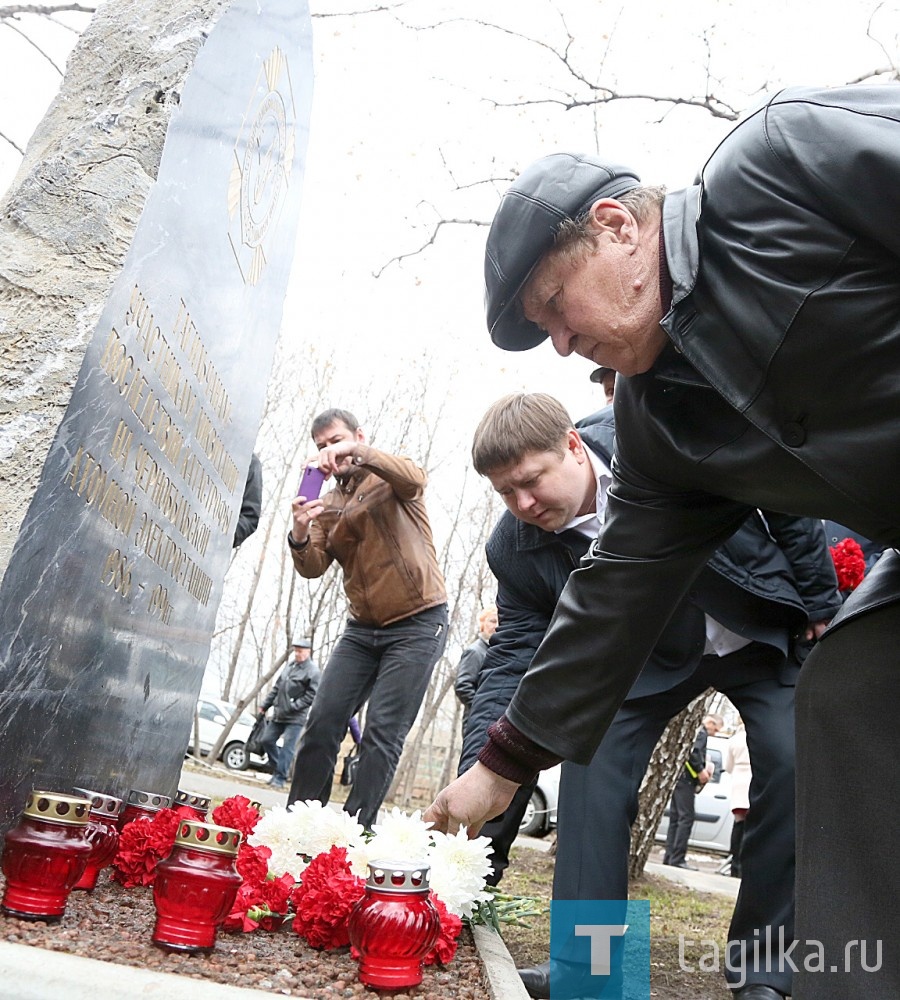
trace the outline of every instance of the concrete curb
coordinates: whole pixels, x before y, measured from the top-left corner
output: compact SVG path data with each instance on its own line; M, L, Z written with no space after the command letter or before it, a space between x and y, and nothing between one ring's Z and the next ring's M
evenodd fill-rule
M95 1000L99 996L137 1000L272 1000L272 992L235 987L176 974L164 973L36 948L32 946L0 942L0 978L3 1000Z
M250 988L236 987L178 974L159 972L18 944L0 941L0 996L6 1000L95 1000L99 996L126 997L130 1000L272 1000L273 993ZM491 1000L529 1000L513 961L500 935L485 926L476 926L472 928L476 948L484 967ZM305 1000L298 995L293 1000Z
M481 925L476 925L472 927L475 945L484 966L488 983L488 989L493 1000L530 1000L514 963L500 935L491 928Z
M645 867L645 872L663 877L672 882L701 892L710 893L736 899L740 886L740 880L711 872L695 871L652 862L648 862Z

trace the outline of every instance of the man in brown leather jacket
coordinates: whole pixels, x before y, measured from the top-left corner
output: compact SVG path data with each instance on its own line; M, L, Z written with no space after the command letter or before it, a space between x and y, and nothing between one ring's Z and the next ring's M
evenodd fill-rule
M427 474L411 460L370 447L356 418L346 410L329 409L315 418L310 432L318 450L317 467L336 483L322 498L296 497L292 503L293 525L287 539L296 570L304 578L319 578L335 560L341 565L349 612L348 623L328 659L296 756L288 802L313 799L326 803L330 796L336 759L348 722L368 701L356 776L344 809L370 830L394 775L405 739L415 719L435 665L445 646L447 631L446 595L423 498Z
M509 350L527 350L549 337L555 350L616 368L617 452L607 520L582 566L570 576L547 636L475 766L440 795L425 817L451 829L464 822L473 831L508 803L517 786L560 759L589 760L673 608L712 551L752 506L832 519L885 546L900 544L900 90L894 84L834 89L793 88L777 93L744 118L716 149L693 186L670 193L642 186L633 170L579 154L553 154L525 169L501 201L490 231L485 259L488 325L495 344ZM900 917L900 881L890 831L896 828L896 720L900 689L896 650L900 627L900 552L889 547L807 658L797 690L798 867L794 995L797 1000L895 1000L900 994L900 957L895 930ZM871 761L861 781L847 762ZM757 991L745 1000L774 1000L771 992Z

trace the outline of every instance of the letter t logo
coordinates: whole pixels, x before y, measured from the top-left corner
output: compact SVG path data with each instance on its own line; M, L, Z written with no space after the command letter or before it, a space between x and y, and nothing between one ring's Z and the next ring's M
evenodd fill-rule
M591 957L591 964L590 969L591 975L600 976L608 976L611 972L611 940L614 936L619 937L623 936L627 930L629 925L575 924L574 929L575 936L587 937L591 939L590 953Z

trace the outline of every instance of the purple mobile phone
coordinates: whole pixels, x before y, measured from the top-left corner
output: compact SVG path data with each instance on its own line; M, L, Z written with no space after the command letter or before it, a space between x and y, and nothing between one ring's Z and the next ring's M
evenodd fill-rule
M311 500L319 498L322 487L326 478L325 474L317 467L312 465L305 467L299 486L297 495L305 498L307 502Z

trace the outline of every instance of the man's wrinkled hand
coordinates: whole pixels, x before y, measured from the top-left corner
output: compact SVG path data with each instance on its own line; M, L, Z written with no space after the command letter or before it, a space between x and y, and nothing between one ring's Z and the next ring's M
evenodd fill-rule
M423 817L425 821L433 823L433 829L453 835L462 827L466 827L470 838L476 837L484 823L502 813L509 805L519 785L493 772L477 761L474 766L441 791Z

